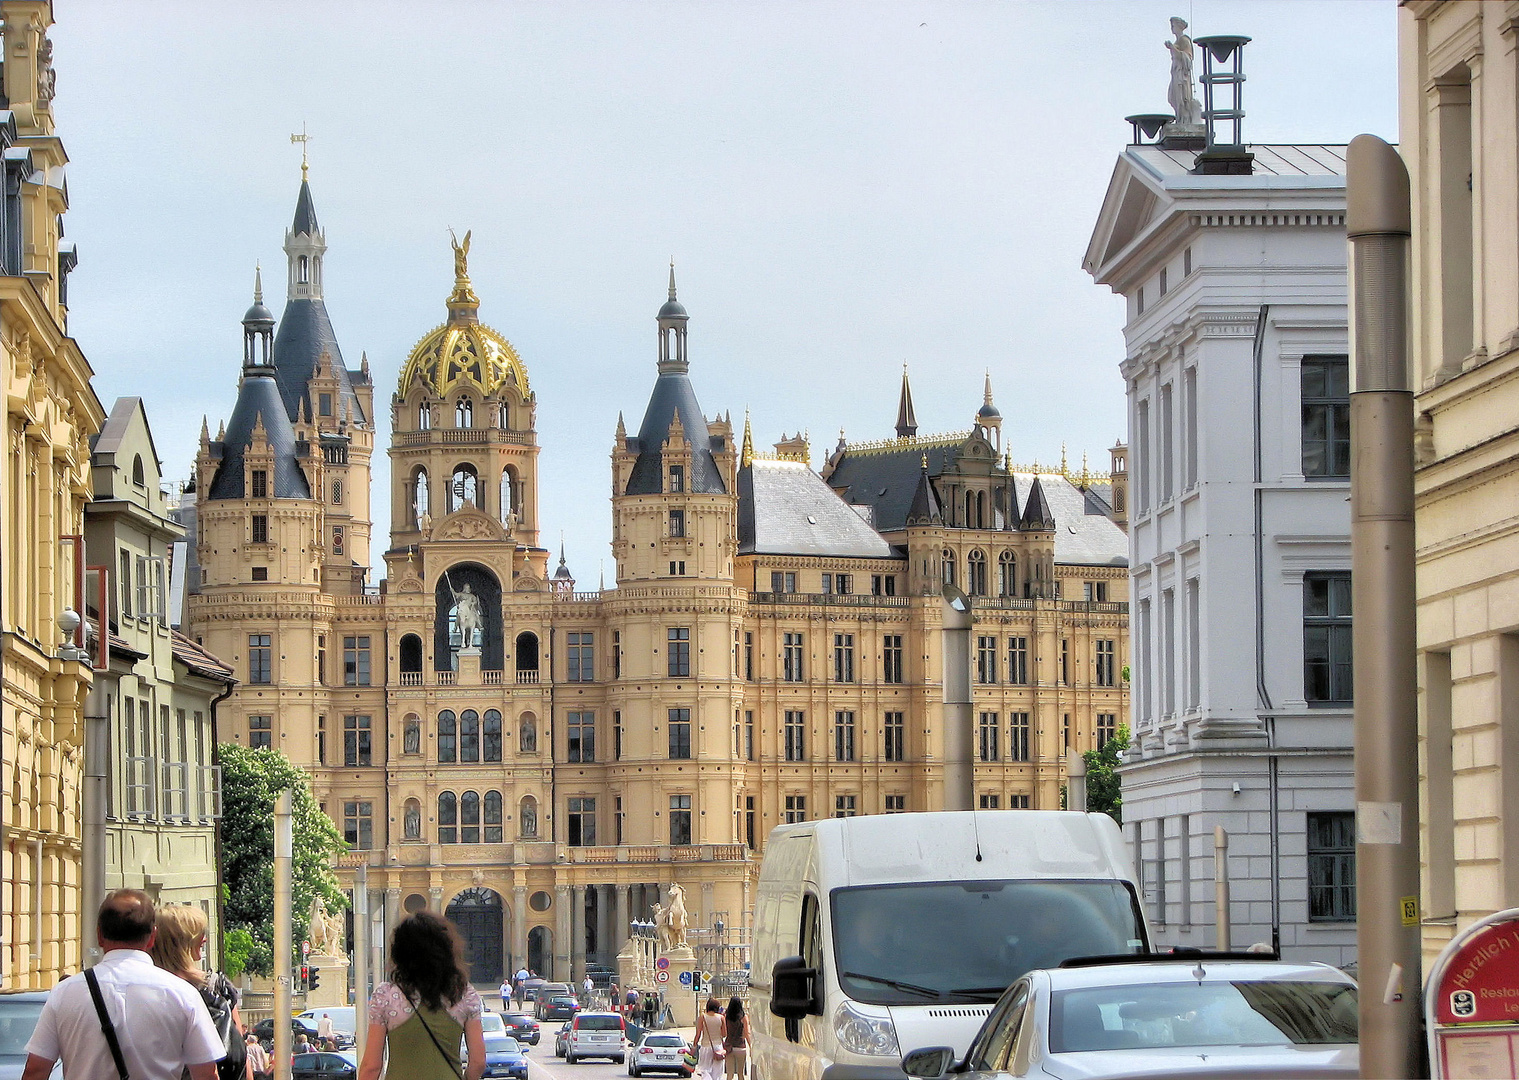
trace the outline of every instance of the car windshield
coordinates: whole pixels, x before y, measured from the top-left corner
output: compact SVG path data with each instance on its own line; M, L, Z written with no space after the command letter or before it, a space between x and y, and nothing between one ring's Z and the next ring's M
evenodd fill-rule
M556 996L550 999L550 1004L554 1006L565 1005L576 1005L574 998Z
M523 1025L532 1023L531 1019L523 1014L513 1013L511 1014L502 1014L501 1018L504 1023L510 1025Z
M488 1048L493 1051L508 1053L520 1053L520 1046L516 1039L509 1037L494 1037L489 1041Z
M505 1031L505 1024L500 1014L492 1013L482 1013L481 1018L482 1031L500 1033Z
M1056 966L1070 957L1138 952L1145 949L1142 919L1130 891L1118 881L1045 880L964 882L855 887L835 890L832 897L833 943L842 989L856 1001L886 1005L995 1000L1007 986L1031 969Z
M1055 1053L1150 1047L1255 1046L1356 1043L1358 1039L1356 987L1338 982L1276 981L1135 984L1056 991L1051 1000L1050 1049Z
M577 1023L577 1030L621 1030L622 1024L620 1017L609 1015L587 1015L580 1017Z
M649 1047L684 1047L685 1043L680 1037L668 1035L651 1035L645 1038L643 1045Z
M0 1004L0 1056L23 1056L26 1052L26 1047L36 1027L44 1001L7 1001Z

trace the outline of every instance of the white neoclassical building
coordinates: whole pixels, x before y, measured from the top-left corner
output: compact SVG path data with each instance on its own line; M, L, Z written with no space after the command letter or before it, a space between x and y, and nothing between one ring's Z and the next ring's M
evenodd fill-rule
M1355 959L1354 880L1346 270L1344 146L1254 145L1219 167L1161 135L1160 142L1130 145L1120 156L1085 258L1088 273L1127 299L1124 375L1128 399L1133 671L1132 744L1122 776L1125 829L1142 876L1146 904L1162 943L1211 947L1215 944L1214 827L1228 830L1234 947L1278 939L1285 955L1343 963Z

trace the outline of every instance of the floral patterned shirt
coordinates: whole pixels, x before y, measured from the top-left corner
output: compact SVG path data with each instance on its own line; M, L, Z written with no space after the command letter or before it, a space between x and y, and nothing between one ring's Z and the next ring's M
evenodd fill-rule
M383 982L375 990L371 997L369 1005L369 1024L380 1026L387 1031L394 1030L411 1017L415 1011L412 1003L400 989L390 982ZM447 1012L459 1024L464 1025L471 1019L480 1017L483 1007L480 997L474 987L469 987L459 1002L448 1008Z

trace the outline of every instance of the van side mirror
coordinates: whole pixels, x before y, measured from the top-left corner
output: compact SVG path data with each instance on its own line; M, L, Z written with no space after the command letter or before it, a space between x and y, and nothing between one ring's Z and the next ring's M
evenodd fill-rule
M941 1046L915 1050L904 1056L902 1067L906 1074L919 1080L941 1080L955 1065L955 1053L953 1048Z
M816 969L809 967L801 956L791 956L777 961L772 969L770 1012L785 1019L798 1020L807 1015L821 1015L823 1010L818 985L818 973Z

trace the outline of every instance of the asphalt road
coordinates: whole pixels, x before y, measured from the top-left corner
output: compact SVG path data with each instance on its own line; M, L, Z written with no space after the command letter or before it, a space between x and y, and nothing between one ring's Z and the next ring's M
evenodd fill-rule
M554 1036L560 1023L555 1022L543 1026L543 1035L538 1046L529 1048L529 1079L535 1080L627 1080L626 1065L599 1058L582 1060L573 1065L567 1064L565 1060L554 1056Z

